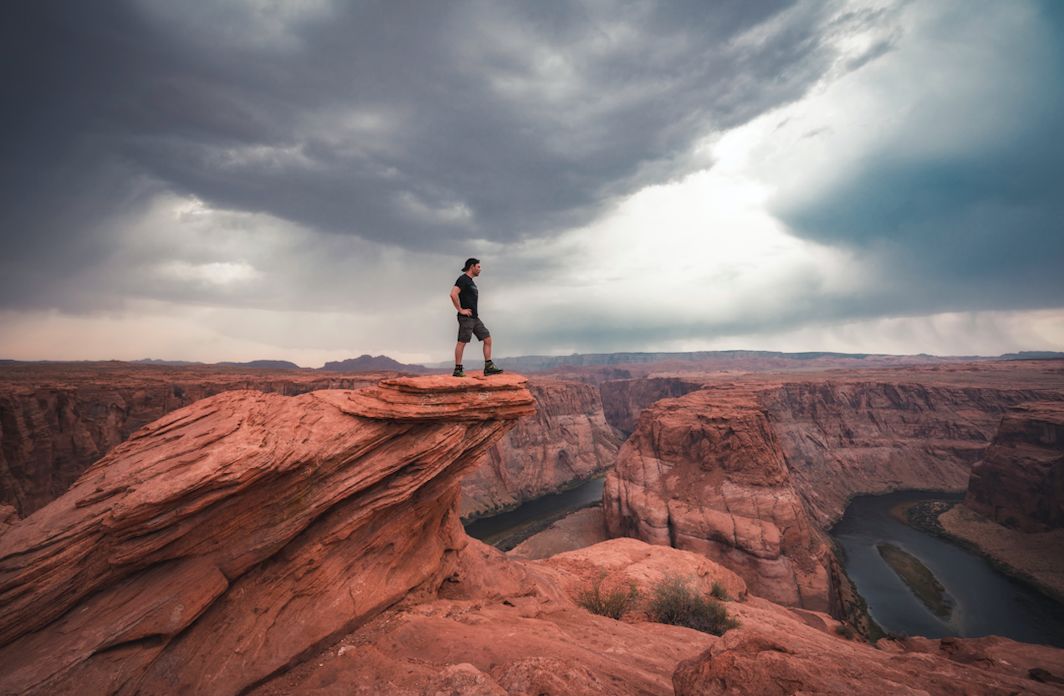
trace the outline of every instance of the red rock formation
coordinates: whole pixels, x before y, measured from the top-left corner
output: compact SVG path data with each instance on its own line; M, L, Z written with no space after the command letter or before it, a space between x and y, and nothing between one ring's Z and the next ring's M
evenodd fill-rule
M678 662L696 655L717 640L712 636L685 628L632 619L622 622L595 615L577 606L572 597L604 573L604 584L633 582L646 594L653 583L672 573L691 578L698 589L708 592L713 582L721 583L737 596L745 596L745 586L736 575L698 555L622 538L539 562L527 563L508 561L500 552L473 540L461 554L457 572L441 590L439 598L392 609L311 657L293 671L251 692L257 696L314 692L320 696L350 694L355 687L368 694L530 694L618 696L628 694L672 694L672 674Z
M829 549L806 513L788 477L785 459L765 414L750 393L701 390L678 399L660 401L642 417L636 431L623 446L614 472L608 475L604 492L604 508L610 536L632 536L654 543L696 551L738 572L757 594L779 602L821 610L828 609L829 593L826 559Z
M646 377L648 378L603 381L599 386L605 417L608 423L626 435L630 435L635 429L639 415L643 409L664 398L679 397L703 387L705 381L690 377Z
M250 693L267 696L297 693L612 694L712 693L723 688L844 693L860 676L893 692L1052 693L1042 681L1064 674L1064 651L1000 640L882 643L878 649L839 638L839 624L822 613L785 608L749 594L741 577L700 554L618 538L539 562L518 562L463 535L458 519L459 479L534 402L518 376L487 381L444 377L391 380L358 392L321 391L292 398L240 390L205 399L145 427L86 472L64 496L5 531L0 545L0 694ZM596 616L576 606L576 594L604 574L607 585L634 582L645 594L666 575L686 576L703 593L719 582L736 600L725 605L741 625L719 638L685 628L647 622L639 606L622 622ZM773 482L778 475L749 473L748 485ZM744 464L732 458L720 464L727 470Z
M529 389L536 400L536 414L520 421L490 452L484 463L463 480L462 512L463 518L472 518L501 511L542 495L563 490L604 472L613 465L621 440L606 422L597 391L593 386L542 378L529 382Z
M969 466L986 447L998 415L1013 404L1038 396L1064 401L1064 378L1054 371L992 365L944 370L873 371L866 374L836 373L707 377L702 389L679 398L662 400L645 410L636 431L621 450L615 472L607 478L603 504L611 535L629 535L656 543L697 550L739 572L755 592L776 601L846 614L842 574L832 567L822 531L841 516L852 495L907 489L959 489L967 479Z
M25 517L62 494L94 462L141 427L195 401L229 390L252 389L291 396L319 389L351 389L373 384L384 375L327 375L307 370L284 372L195 366L183 367L140 365L125 363L78 363L70 364L24 364L0 367L0 502L11 504Z
M353 693L494 695L513 694L587 695L670 694L708 694L875 693L1052 694L1060 688L1031 678L1053 679L1064 673L1064 651L996 638L882 641L875 647L839 636L840 624L822 613L790 609L747 595L741 579L700 555L629 539L617 539L536 562L510 562L495 550L473 541L459 555L458 569L434 599L403 604L389 610L302 662L299 666L252 691L255 696L279 696L296 693L338 696ZM648 622L638 605L622 622L599 617L575 606L573 596L604 574L603 585L635 583L646 597L655 583L670 575L688 577L701 592L720 582L736 600L724 604L740 625L719 638L685 628Z
M987 448L1002 413L1014 404L1047 395L1064 400L1064 383L1047 390L984 385L978 372L967 384L937 384L935 375L915 375L907 372L891 380L865 380L842 374L829 381L795 381L759 390L758 401L766 411L784 454L796 489L802 494L818 523L825 529L841 517L850 498L856 495L907 489L963 490L971 467Z
M62 494L85 469L143 425L203 398L230 390L253 389L292 396L322 389L350 389L371 385L390 374L335 375L306 370L283 371L134 365L127 363L99 364L19 365L0 368L0 503L10 503L25 516ZM529 386L538 402L537 415L524 420L493 449L482 470L463 480L463 517L475 517L513 507L526 500L560 490L600 473L612 465L620 440L604 420L600 401L595 387L543 378Z
M964 504L973 510L1008 527L1027 532L1041 532L1064 527L1064 404L1057 402L1034 402L1015 407L1002 418L998 431L982 460L973 467Z
M534 403L520 376L507 375L490 381L433 377L392 380L362 391L322 391L290 398L253 391L233 391L194 403L140 430L87 471L65 495L8 529L0 541L0 686L3 693L238 693L296 662L305 653L340 636L422 585L433 591L454 569L454 552L466 543L456 512L460 478L519 417L531 414Z
M1060 694L1064 664L1064 651L1055 648L1023 644L1001 638L931 640L919 638L902 641L879 641L878 649L863 643L844 640L825 631L814 630L796 618L752 601L739 615L744 627L726 634L701 655L680 664L673 677L676 696L703 696L731 694L785 695L794 694L825 694L875 696L886 694L955 694L1008 696L1012 694Z

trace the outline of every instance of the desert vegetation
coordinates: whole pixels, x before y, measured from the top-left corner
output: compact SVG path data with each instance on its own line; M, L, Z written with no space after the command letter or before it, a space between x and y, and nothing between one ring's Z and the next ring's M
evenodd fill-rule
M652 587L648 610L651 619L657 622L684 626L715 635L723 635L726 631L739 625L737 621L728 615L727 609L717 597L722 595L726 596L723 586L716 582L711 593L704 594L692 589L690 582L685 578L677 576L667 576Z
M635 583L630 582L626 585L616 585L612 587L604 587L605 579L605 574L600 574L598 578L588 587L579 593L576 600L580 606L593 613L615 619L619 619L638 603L640 595Z

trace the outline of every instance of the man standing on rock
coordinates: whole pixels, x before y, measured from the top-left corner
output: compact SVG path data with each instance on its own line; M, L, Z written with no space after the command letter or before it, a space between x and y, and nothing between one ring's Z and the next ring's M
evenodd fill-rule
M491 359L492 341L489 331L480 319L477 312L478 290L473 278L479 276L481 269L480 261L475 258L470 258L465 261L462 275L458 277L450 294L451 301L457 310L458 334L455 350L455 360L454 377L465 377L462 361L464 349L474 335L483 343L484 367L484 375L500 374L504 371L496 367Z

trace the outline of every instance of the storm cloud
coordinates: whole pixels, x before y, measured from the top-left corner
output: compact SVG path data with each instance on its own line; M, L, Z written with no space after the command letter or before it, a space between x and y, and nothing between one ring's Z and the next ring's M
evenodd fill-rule
M941 12L909 38L924 47L880 76L894 91L880 93L878 106L898 123L866 138L862 148L840 153L832 164L838 171L816 186L800 185L780 191L772 209L795 235L872 257L893 279L878 304L865 307L867 313L1060 307L1064 298L1064 123L1064 5L1046 2L1029 4L963 3Z
M0 68L7 107L0 114L0 323L20 338L0 342L0 352L14 357L145 357L337 359L356 352L388 352L407 359L443 359L451 327L446 295L462 257L484 257L485 308L494 313L493 331L512 340L503 353L760 347L876 350L850 340L858 324L893 346L886 334L925 336L949 327L967 338L982 331L993 348L1064 348L1064 216L1064 86L1064 11L1053 1L912 3L901 0L642 2L436 3L242 0L185 4L154 0L77 3L44 0L7 3L0 11ZM1037 311L1038 330L1007 340L1021 322L1007 312ZM956 314L998 312L983 323ZM76 353L91 334L95 353ZM907 317L925 328L898 328Z
M267 213L314 230L418 250L451 250L472 239L505 242L547 235L588 222L617 197L709 164L692 149L705 134L729 128L801 95L839 60L825 36L876 21L876 11L843 12L834 4L783 1L708 3L273 3L257 2L176 4L153 0L102 3L22 2L4 6L4 85L12 105L1 118L6 145L3 166L4 303L11 307L52 302L74 306L66 283L111 254L109 223L162 191L194 196L215 208Z

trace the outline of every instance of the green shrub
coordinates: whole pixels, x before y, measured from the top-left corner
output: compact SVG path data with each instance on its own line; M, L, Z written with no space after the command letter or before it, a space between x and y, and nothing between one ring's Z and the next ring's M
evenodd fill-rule
M713 581L710 593L714 598L723 601L729 601L730 598L725 587L718 581Z
M711 596L700 594L691 589L687 580L676 576L666 576L653 587L648 613L653 620L662 623L684 626L715 635L723 635L726 631L739 625L733 618L729 617L726 608L716 599Z
M581 591L577 597L577 603L584 608L593 613L615 619L620 619L639 600L639 592L634 582L629 582L628 587L617 587L607 590L603 590L602 586L605 576L603 572L591 586Z

